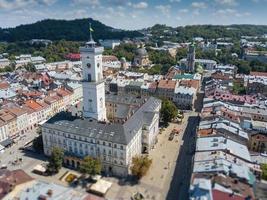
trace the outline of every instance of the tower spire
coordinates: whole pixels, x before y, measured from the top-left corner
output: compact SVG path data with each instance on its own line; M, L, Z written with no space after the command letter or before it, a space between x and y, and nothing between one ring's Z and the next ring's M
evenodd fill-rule
M91 26L91 23L89 23L89 28L90 38L88 42L86 43L87 47L92 48L94 48L95 47L96 43L93 38L92 36L92 32L94 31Z
M91 23L89 23L89 27L90 35L90 41L94 41L92 36L92 32L93 30L91 26Z

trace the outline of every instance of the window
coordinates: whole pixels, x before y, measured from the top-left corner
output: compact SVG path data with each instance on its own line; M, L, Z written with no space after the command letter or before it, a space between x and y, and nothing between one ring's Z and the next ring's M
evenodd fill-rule
M121 144L120 149L123 150L123 146Z
M89 99L88 102L88 108L89 112L92 112L93 110L92 99Z
M91 64L89 63L87 63L87 67L90 68L91 68Z
M97 67L99 68L100 67L100 63L97 63Z
M109 143L109 147L111 147L111 143Z
M89 72L88 77L88 81L91 82L92 78L91 79L91 74Z
M105 142L103 142L104 147L105 146Z

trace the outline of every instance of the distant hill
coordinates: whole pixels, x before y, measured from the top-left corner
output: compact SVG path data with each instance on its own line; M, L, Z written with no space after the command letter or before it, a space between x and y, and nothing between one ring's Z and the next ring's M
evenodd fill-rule
M265 34L267 34L267 26L265 25L229 25L225 26L219 25L196 25L180 26L175 28L164 25L158 24L157 24L152 27L148 28L147 30L153 33L154 36L158 36L159 37L162 35L166 35L165 31L167 30L176 32L176 34L172 35L176 40L181 42L184 41L192 40L193 37L202 37L206 39L213 39L218 38L229 37L235 39L240 39L241 36L257 36Z
M58 20L50 19L39 21L35 23L31 24L16 26L18 27L12 28L0 29L0 41L14 42L19 41L24 41L34 39L47 39L55 41L56 40L61 40L63 39L73 41L85 41L89 39L89 22L90 22L94 31L94 40L103 39L121 39L125 37L131 38L141 36L143 35L137 31L128 31L115 29L111 27L105 25L98 21L88 18L86 19L64 20Z

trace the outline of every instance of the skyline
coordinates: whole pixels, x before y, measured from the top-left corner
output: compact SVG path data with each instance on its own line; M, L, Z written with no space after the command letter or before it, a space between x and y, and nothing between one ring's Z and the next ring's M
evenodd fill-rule
M149 27L155 24L164 24L175 27L179 26L199 24L229 25L230 24L256 24L267 25L266 19L267 15L264 11L267 6L267 0L204 0L200 1L194 0L111 0L0 0L0 19L5 19L0 21L0 27L4 28L9 27L14 27L18 25L32 23L44 19L66 19L85 18L89 17L98 20L107 25L116 28L129 29L129 30Z

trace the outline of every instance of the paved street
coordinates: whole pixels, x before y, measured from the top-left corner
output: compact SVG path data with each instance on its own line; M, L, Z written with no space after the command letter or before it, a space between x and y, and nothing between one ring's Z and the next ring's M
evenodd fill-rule
M20 150L21 147L24 147L24 145L31 141L37 136L36 129L27 132L17 140L17 142L10 147L6 149L5 148L5 152L0 154L0 162L1 166L3 165L7 165L7 168L11 170L16 169L24 169L25 171L29 171L29 167L34 166L34 164L40 162L40 159L44 158L43 157L43 156L38 154L38 159L35 158L36 154L26 151ZM18 160L21 158L23 160L19 161ZM16 159L19 162L15 163Z
M192 169L193 161L193 157L195 148L195 144L196 136L195 134L197 125L198 125L198 117L196 116L190 116L188 119L188 124L186 128L185 132L183 136L183 144L180 148L179 156L178 157L177 162L171 183L166 199L169 200L185 200L189 198L188 196L188 192L189 188Z
M189 186L189 183L191 174L192 150L194 150L195 129L197 125L197 113L190 112L185 115L184 123L180 125L171 123L169 127L165 129L162 134L159 135L158 142L153 150L151 151L149 156L153 159L152 165L147 175L141 179L139 183L135 185L129 182L119 181L113 178L107 178L114 183L112 188L108 192L106 197L111 200L120 199L124 200L128 199L136 192L142 193L146 199L160 200L169 199L186 199ZM168 140L169 135L173 128L177 128L186 131L182 132L171 141ZM182 177L186 178L188 179L186 183L180 184ZM181 170L178 174L177 170Z

